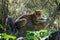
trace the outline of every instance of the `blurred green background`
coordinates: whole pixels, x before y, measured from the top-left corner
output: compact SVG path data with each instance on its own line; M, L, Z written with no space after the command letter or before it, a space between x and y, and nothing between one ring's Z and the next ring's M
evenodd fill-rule
M39 37L44 37L44 36L47 36L50 35L50 33L60 29L60 9L59 9L60 7L59 8L60 0L0 0L0 29L4 29L5 28L5 21L6 21L6 19L8 16L14 16L15 17L15 20L18 17L22 15L25 15L25 14L31 14L33 11L35 11L35 10L42 10L41 16L42 18L47 18L47 17L50 18L52 21L51 23L50 22L48 26L47 25L44 25L46 28L45 29L44 28L41 28L42 30L45 30L42 33L41 30L37 32L34 31L32 32L32 31L30 31L27 34L25 38L27 38L27 40L33 40L32 38L34 37L35 39L34 40L38 40L39 39ZM50 24L52 24L52 26ZM3 34L6 35L6 34ZM47 27L46 26L47 26ZM37 28L37 27L36 27ZM28 30L27 30L28 31ZM38 33L39 32L39 33ZM41 32L41 33L40 32ZM27 37L28 37L28 38ZM30 39L31 38L31 39Z

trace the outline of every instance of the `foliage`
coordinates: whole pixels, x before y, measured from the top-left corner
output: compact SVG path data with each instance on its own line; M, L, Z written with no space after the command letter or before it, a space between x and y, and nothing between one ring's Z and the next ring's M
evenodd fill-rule
M42 30L38 31L28 31L27 35L26 35L25 39L30 40L38 40L43 37L48 36L51 34L51 31L45 30Z
M41 30L39 31L28 31L28 32L26 36L26 37L23 38L26 40L38 40L43 37L48 36L53 32L46 30ZM16 40L16 36L12 36L5 33L2 33L2 38L6 39L7 38L11 39L12 40Z
M37 9L42 10L43 10L42 13L42 17L50 17L50 16L53 12L57 6L60 2L60 0L9 0L9 3L8 8L10 12L9 16L10 15L12 15L16 17L26 14L28 14L35 10L39 10Z
M3 27L0 23L0 29L3 29Z
M17 38L14 36L12 36L5 33L2 33L2 38L12 38L10 39L15 40Z

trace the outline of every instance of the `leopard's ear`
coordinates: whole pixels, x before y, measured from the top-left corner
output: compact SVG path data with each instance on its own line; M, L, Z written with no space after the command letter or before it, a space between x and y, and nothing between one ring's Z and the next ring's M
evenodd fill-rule
M35 11L35 15L37 15L38 11L36 9Z
M35 15L40 16L41 16L41 11L40 10L36 10L35 13Z
M33 15L36 15L36 9L33 13Z
M36 13L36 10L35 11Z
M36 13L37 13L36 9L35 12Z
M37 13L41 13L41 11L39 10L35 10L36 15Z
M42 12L39 10L35 10L35 13Z

